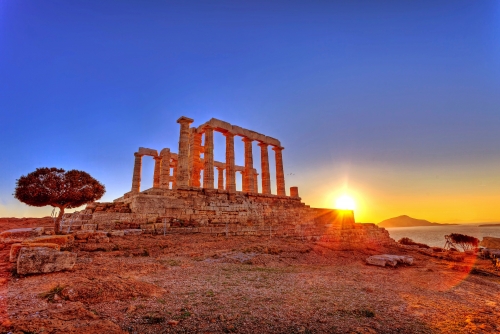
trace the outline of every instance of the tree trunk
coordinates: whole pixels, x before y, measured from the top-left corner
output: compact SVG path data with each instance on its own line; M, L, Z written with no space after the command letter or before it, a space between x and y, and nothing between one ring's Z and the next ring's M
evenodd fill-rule
M58 207L60 211L58 216L55 222L55 224L54 228L55 234L60 234L60 224L63 214L64 216L64 211L65 207Z

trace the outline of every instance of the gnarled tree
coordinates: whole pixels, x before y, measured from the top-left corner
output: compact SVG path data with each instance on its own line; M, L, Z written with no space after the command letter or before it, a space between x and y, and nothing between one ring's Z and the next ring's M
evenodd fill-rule
M49 205L60 209L60 211L55 223L55 232L59 233L60 222L65 209L75 208L98 199L105 193L105 186L84 171L72 170L66 172L64 169L52 168L37 168L35 171L20 177L17 181L14 197L22 202L31 206L41 207Z
M474 237L462 234L457 233L453 233L445 236L446 243L444 248L447 249L457 249L456 245L461 247L463 251L473 250L473 249L478 247L479 241L480 240Z

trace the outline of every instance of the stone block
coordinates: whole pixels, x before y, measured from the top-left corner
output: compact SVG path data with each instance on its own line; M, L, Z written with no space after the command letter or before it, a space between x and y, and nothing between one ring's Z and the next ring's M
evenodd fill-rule
M98 230L106 231L107 232L111 231L115 228L115 224L116 225L114 221L107 221L105 222L99 222L98 225Z
M37 232L34 232L34 228L20 228L18 229L13 229L5 231L1 233L0 234L0 240L5 243L16 243L21 241L27 238L29 238L37 235Z
M50 236L41 236L33 238L27 239L22 243L54 243L59 245L63 247L67 246L70 243L74 241L74 236L72 235L54 235Z
M116 230L108 232L108 235L111 237L120 237L124 236L124 231L122 230Z
M383 255L377 255L371 256L366 259L366 261L368 264L380 266L384 267L387 265L394 267L399 263L411 265L413 264L413 257L409 256L399 255L393 255L385 254Z
M83 225L82 226L82 230L85 231L93 231L97 229L97 224L85 224Z
M58 251L60 250L60 245L52 243L28 243L24 244L20 243L16 243L11 246L9 260L10 258L10 262L16 262L17 260L18 255L22 247L46 247L54 249Z
M155 224L141 224L140 227L143 230L154 230L155 228Z
M74 235L75 239L80 240L85 240L89 238L93 233L93 231L83 230L81 231L77 231Z
M63 252L47 247L22 247L17 258L17 273L22 275L29 274L47 273L65 270L72 269L76 262L77 254L70 252Z
M124 235L138 235L142 234L142 229L125 229L124 231L123 229Z

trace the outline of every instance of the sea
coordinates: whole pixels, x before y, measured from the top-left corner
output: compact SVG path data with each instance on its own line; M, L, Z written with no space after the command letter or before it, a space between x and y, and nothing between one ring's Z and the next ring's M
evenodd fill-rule
M454 233L464 234L478 238L480 240L486 236L500 238L500 226L489 226L467 225L442 225L440 226L430 226L408 227L386 228L393 239L397 241L403 237L407 237L413 240L413 241L426 244L430 246L434 246L443 247L445 244L445 236Z

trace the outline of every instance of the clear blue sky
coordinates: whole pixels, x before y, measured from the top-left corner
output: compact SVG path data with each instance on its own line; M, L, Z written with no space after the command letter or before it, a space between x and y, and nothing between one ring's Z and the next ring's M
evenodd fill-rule
M500 1L75 1L42 1L0 0L0 216L42 216L50 213L50 208L30 208L12 198L16 178L42 166L85 170L105 184L108 192L102 200L112 200L130 189L134 152L140 146L177 151L178 131L177 117L184 115L195 119L195 125L215 117L280 139L285 148L284 160L288 186L297 185L304 200L314 206L330 206L336 195L346 191L357 199L361 220L376 221L403 213L437 221L471 221L500 220ZM144 187L151 186L152 159L144 159ZM224 149L216 147L216 160L223 160ZM216 143L223 145L223 138L216 137Z

